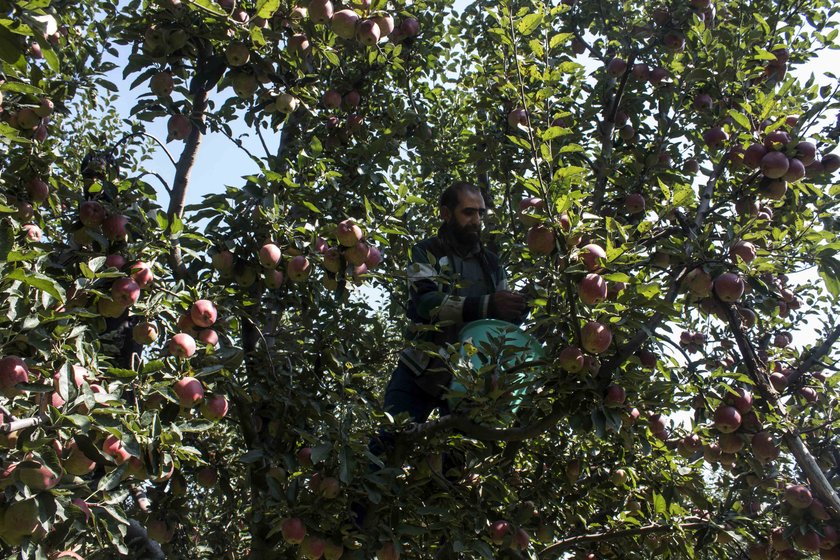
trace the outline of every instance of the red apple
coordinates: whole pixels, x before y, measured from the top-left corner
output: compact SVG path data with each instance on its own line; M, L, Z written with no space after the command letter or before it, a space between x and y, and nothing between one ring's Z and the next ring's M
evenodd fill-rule
M322 98L322 103L326 109L336 109L341 106L342 98L341 94L337 91L333 90L329 90L325 92Z
M786 155L781 152L772 151L763 156L760 162L760 168L765 177L772 179L782 178L788 171L789 165L789 161Z
M83 225L87 227L94 228L100 226L105 221L106 215L105 209L98 201L83 201L79 208L79 218Z
M190 317L193 323L199 327L209 327L213 325L217 318L217 310L214 304L208 300L202 299L194 302L190 309Z
M365 263L369 256L370 252L370 247L364 241L360 241L352 247L345 249L344 254L346 260L354 266L359 266Z
M528 113L525 109L521 108L516 108L509 112L507 116L507 120L508 124L511 128L527 127L529 123Z
M539 214L544 207L544 202L542 199L535 197L530 197L521 200L519 203L519 218L522 223L527 226L532 226L540 224L540 220L534 217L533 214Z
M299 100L295 96L288 92L284 92L277 96L275 102L275 106L278 111L285 114L293 113L299 105Z
M370 19L367 19L359 24L356 30L356 39L362 44L368 46L374 46L379 42L380 36L380 29L376 22Z
M687 273L683 281L690 291L694 294L701 297L706 297L710 295L712 287L712 279L702 268L698 267Z
M728 405L721 405L714 411L714 425L717 430L723 433L731 433L735 431L740 427L742 419L741 415L737 409Z
M292 258L287 265L287 277L294 282L302 282L308 279L308 278L311 273L311 268L309 260L304 255L299 255Z
M756 248L754 244L748 241L739 240L729 250L730 257L733 261L739 258L745 263L749 264L756 258Z
M294 55L303 56L310 50L310 43L307 36L301 33L297 33L288 39L287 46L288 51Z
M739 300L744 293L745 287L743 280L736 274L727 272L720 275L714 280L714 291L721 300L725 302L734 302Z
M632 193L625 197L624 204L625 210L630 214L636 214L644 212L646 204L644 196L640 193Z
M207 419L216 421L225 417L228 411L229 406L226 397L222 395L214 395L205 399L200 409L203 417Z
M29 376L29 371L27 366L23 360L17 356L11 355L0 359L0 392L8 395L17 394L17 391L14 386L19 383L27 383Z
M733 454L742 450L744 446L744 442L738 434L732 433L723 433L719 435L718 442L720 449L723 453Z
M18 477L21 482L32 490L36 492L47 490L53 488L60 482L61 474L53 471L48 466L40 465L36 467L27 467L19 466L16 470Z
M822 158L821 163L822 168L825 173L830 174L836 172L840 167L840 155L836 154L829 154Z
M67 473L76 476L85 476L94 470L96 466L96 462L87 457L78 447L75 441L71 440L65 448L67 455L66 459L62 460L62 466Z
M795 508L800 509L805 509L809 507L813 501L813 497L811 491L806 486L797 484L798 485L790 485L785 488L784 497L785 501Z
M317 24L325 24L329 23L334 13L333 3L329 0L312 0L308 6L308 14L311 21Z
M399 560L400 554L393 542L386 542L377 550L376 555L376 560Z
M333 15L330 23L332 31L337 35L342 38L350 40L356 37L356 30L359 25L360 17L353 9L343 9L338 11Z
M198 404L204 397L204 390L200 381L196 378L187 376L176 382L173 386L173 390L177 396L182 407L187 408L191 408Z
M198 332L197 340L207 345L215 347L219 343L219 338L218 334L215 330L211 329L204 329Z
M360 227L354 223L350 218L339 223L336 228L336 238L341 245L345 247L353 247L362 239L363 233Z
M174 89L174 80L171 73L167 71L162 71L153 75L150 81L150 88L153 94L160 98L167 97L171 94Z
M581 330L581 344L586 351L595 354L600 354L608 349L612 341L612 334L608 327L595 321L589 321Z
M806 141L802 141L795 146L796 158L805 166L807 166L814 162L816 158L816 147L813 143Z
M628 65L626 61L617 57L613 57L607 64L606 69L609 74L615 77L621 76L627 69Z
M158 338L158 330L155 325L146 321L142 321L135 325L132 330L132 334L133 340L139 344L146 345L150 344Z
M699 93L701 94L696 95L693 102L693 106L695 110L702 111L706 111L711 109L713 105L713 101L710 95L703 93Z
M563 349L558 356L558 362L563 369L571 373L578 373L582 371L584 367L584 356L582 352L578 347L571 346Z
M359 106L361 102L361 96L359 91L355 90L351 90L344 94L343 99L343 103L347 108L351 109ZM353 220L350 220L351 225Z
M154 274L151 264L139 261L131 265L131 276L142 290L150 286L154 281Z
M344 546L339 543L335 543L328 541L325 546L324 551L324 556L325 560L340 560L344 553Z
M189 136L192 131L193 126L190 120L186 115L180 114L174 114L169 119L167 123L167 128L168 132L167 141L174 140L184 140Z
M527 246L532 253L536 255L549 255L555 250L555 238L553 230L545 226L537 225L528 229L526 240Z
M198 485L206 489L213 488L218 480L218 475L215 469L211 467L205 467L197 471L196 478Z
M589 273L581 280L578 286L578 290L581 301L589 305L595 305L605 300L607 296L607 284L601 276L593 273Z
M603 268L599 262L607 257L605 250L597 244L592 243L584 246L581 250L579 256L579 257L588 271L593 272L599 272Z
M286 518L281 523L281 533L284 540L287 544L301 544L306 536L306 529L302 521L298 518Z
M35 242L41 242L43 235L41 228L34 224L24 224L22 228L25 233L25 237L28 241Z
M380 33L380 37L387 37L393 32L395 28L394 21L392 16L388 14L378 15L370 18L375 22L379 28Z
M635 63L632 69L632 73L633 77L639 80L648 80L650 73L650 69L648 65L643 63Z
M113 458L118 465L120 465L127 461L131 458L131 454L124 448L122 443L115 435L108 435L104 441L101 449L104 454Z
M722 146L724 142L729 139L729 135L720 127L714 127L704 132L703 137L705 143L708 147L713 149Z
M615 384L611 384L607 387L603 401L606 407L617 407L623 405L626 399L626 392L624 388Z
M126 216L119 214L114 214L107 217L102 224L102 230L105 237L112 241L123 241L127 238L128 232L127 226L128 224L128 219Z
M782 178L786 181L791 182L795 182L805 177L806 173L805 165L799 159L793 158L788 158L788 169Z
M767 148L761 144L756 143L751 145L745 150L743 160L746 165L754 169L759 167L763 158L768 152Z
M231 274L233 271L235 260L233 253L228 250L223 250L213 254L211 258L212 260L212 266L222 274Z
M225 50L225 57L230 67L238 67L246 65L250 58L250 52L248 46L241 42L233 42L228 45Z
M139 298L140 292L140 288L133 278L126 277L116 279L112 285L111 292L112 300L125 308L135 304Z
M172 337L168 344L168 351L174 356L180 358L188 358L195 354L196 348L195 340L189 334L183 333L178 333Z

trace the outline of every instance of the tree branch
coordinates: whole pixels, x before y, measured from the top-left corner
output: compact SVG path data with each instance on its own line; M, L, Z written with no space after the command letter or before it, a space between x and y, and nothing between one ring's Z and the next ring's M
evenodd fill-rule
M701 194L699 206L695 218L695 229L699 229L709 212L712 198L717 181L724 169L729 159L728 152L725 153L714 167L708 181Z
M182 152L176 165L176 171L167 213L169 223L167 233L171 230L174 220L183 216L190 174L195 163L203 137L202 131L206 120L206 113L209 95L207 90L198 86L193 95L192 102L191 121L193 125ZM180 242L177 237L171 239L170 262L175 280L185 280L187 272L181 256ZM203 51L200 57L206 57L207 53ZM199 66L204 63L199 59Z
M44 423L43 419L39 417L32 418L29 418L12 421L12 422L0 425L0 434L8 434L32 427L40 426Z
M601 144L601 151L597 168L596 182L593 194L593 212L599 215L606 189L608 160L611 159L613 146L613 133L615 129L615 118L628 80L635 60L635 53L628 61L626 69L617 88L601 126L602 139Z
M555 558L563 551L573 547L588 543L656 533L667 532L675 530L687 530L703 528L711 524L707 521L700 521L696 517L684 523L666 524L653 524L635 528L616 531L608 531L566 538L551 545L541 551L538 556L541 560Z
M840 337L840 325L836 325L834 329L818 348L809 350L805 355L804 358L794 371L788 378L788 385L795 385L802 375L806 372L831 351L833 346Z
M792 429L787 429L782 435L782 439L796 460L798 465L806 476L814 493L828 506L828 511L834 521L840 520L840 497L826 478L816 461L800 438L800 434ZM750 376L756 384L760 394L767 404L776 408L783 419L789 420L785 406L781 401L779 395L770 384L764 367L759 364L754 349L741 328L740 320L732 305L718 302L723 306L729 325L738 345Z

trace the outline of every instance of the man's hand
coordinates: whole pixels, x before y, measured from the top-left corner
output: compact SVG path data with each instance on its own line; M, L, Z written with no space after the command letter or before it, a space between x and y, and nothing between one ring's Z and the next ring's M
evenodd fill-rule
M525 298L520 294L508 291L499 291L491 295L490 307L491 315L495 318L510 322L517 323L521 321L527 307Z

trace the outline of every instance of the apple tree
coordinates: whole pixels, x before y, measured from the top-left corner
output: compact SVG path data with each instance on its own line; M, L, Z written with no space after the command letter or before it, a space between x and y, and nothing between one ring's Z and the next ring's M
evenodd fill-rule
M836 440L838 259L838 88L796 71L835 45L837 7L830 1L534 2L411 2L129 0L121 3L1 2L0 31L3 160L0 360L3 551L25 557L354 558L457 558L838 557L840 451ZM455 179L478 183L490 209L485 240L506 262L512 284L532 302L525 328L543 343L544 358L508 367L514 349L490 344L437 349L464 387L458 408L420 425L382 413L380 397L403 343L407 250L437 229L436 196ZM227 136L260 170L186 204L207 135ZM132 88L129 115L114 109L114 72ZM393 433L397 444L385 455L370 453L370 440ZM153 151L172 160L169 176L148 165ZM166 139L149 134L150 122L166 123ZM488 363L477 372L466 358L477 351Z

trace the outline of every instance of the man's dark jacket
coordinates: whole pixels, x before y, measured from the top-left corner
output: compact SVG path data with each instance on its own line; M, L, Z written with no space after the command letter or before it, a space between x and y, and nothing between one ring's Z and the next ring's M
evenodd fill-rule
M490 294L507 289L506 276L497 256L478 243L471 245L461 245L444 224L436 236L423 240L411 250L410 263L407 267L409 290L408 318L415 324L409 328L408 337L409 346L401 352L400 363L417 375L418 385L428 392L439 395L450 380L450 374L441 359L434 357L446 343L454 343L463 324L469 322L494 316Z

